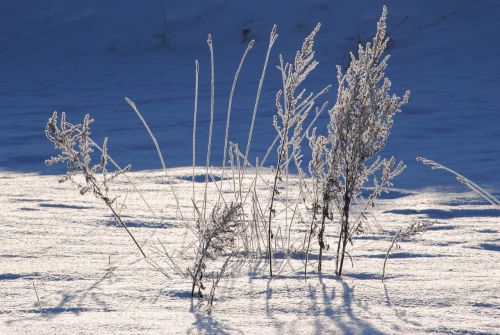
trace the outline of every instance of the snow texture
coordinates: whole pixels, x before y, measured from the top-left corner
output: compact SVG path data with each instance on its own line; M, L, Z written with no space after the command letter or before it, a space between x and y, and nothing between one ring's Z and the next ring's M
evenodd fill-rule
M32 174L2 173L2 233L0 237L0 334L50 334L54 333L99 334L133 333L150 334L246 333L279 334L341 333L352 334L414 334L418 333L495 334L498 330L498 313L500 306L498 253L500 249L498 214L469 193L457 194L430 191L426 193L395 189L390 199L380 200L375 214L384 231L394 233L402 226L425 220L435 222L430 230L419 234L412 241L400 242L401 250L393 251L387 265L385 282L381 281L383 261L392 236L382 234L375 224L373 231L359 238L350 252L353 257L354 268L348 260L342 280L334 275L333 250L326 251L322 276L312 271L304 281L301 255L292 256L293 271L287 264L277 278L270 282L265 257L258 259L233 257L228 266L229 276L221 279L212 315L196 311L196 299L191 303L191 280L167 279L146 263L123 229L116 224L107 208L90 194L81 197L73 184L57 184L57 177ZM160 239L178 263L184 269L193 264L193 258L179 255L194 237L176 217L176 207L162 171L144 171L130 174L160 219L154 219L126 179L121 176L113 187L115 191L127 196L121 215L149 255L165 264L165 259L153 253ZM191 182L184 179L192 173L190 169L173 169L171 181L188 213L190 193ZM275 254L275 269L284 265L287 260ZM297 232L302 237L305 226L297 225ZM205 185L196 183L196 192L202 192ZM38 306L33 281L40 301L41 311ZM325 239L334 241L332 230ZM259 186L261 193L267 189L263 184Z

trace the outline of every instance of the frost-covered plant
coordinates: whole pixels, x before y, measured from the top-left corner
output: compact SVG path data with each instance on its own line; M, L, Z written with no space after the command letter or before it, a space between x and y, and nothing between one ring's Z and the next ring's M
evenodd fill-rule
M338 211L340 218L340 231L337 244L336 261L336 275L341 275L347 243L353 235L362 231L363 224L366 219L365 212L369 205L373 205L378 195L392 185L391 180L401 173L405 167L402 162L396 164L394 158L386 159L374 158L385 146L392 126L394 114L400 111L402 106L408 102L409 92L407 91L403 97L389 94L392 82L384 76L389 56L383 56L389 39L386 35L386 18L387 10L384 5L382 15L377 25L377 32L372 42L359 47L357 56L351 53L350 65L344 74L338 65L338 88L336 104L329 112L328 136L317 135L314 130L309 140L313 153L310 165L310 171L313 177L319 180L319 184L322 189L322 211L320 228L318 236L320 247L320 251L326 247L324 240L325 221L333 217L332 205ZM367 200L358 217L354 220L350 218L352 202L360 197L360 191L371 175L373 177L373 191ZM378 179L374 175L381 170L381 175ZM320 261L318 270L322 270Z
M217 260L220 256L226 256L226 262L217 275L223 276L228 259L232 257L236 244L236 240L239 233L240 226L237 220L242 208L240 203L231 203L224 206L217 204L213 209L208 221L204 221L201 214L197 223L198 239L198 248L194 268L189 270L192 277L192 288L191 295L194 296L196 287L198 288L198 297L203 298L203 290L205 290L204 279L208 262ZM216 288L212 288L209 301L213 301L213 296ZM214 281L214 285L218 284L219 280Z
M382 280L384 280L385 276L386 263L393 248L400 249L399 241L400 242L407 240L419 233L425 231L434 224L431 222L419 222L410 224L407 228L403 229L399 229L392 240L392 242L386 253L383 266L383 271Z
M290 160L290 154L300 160L300 148L303 137L303 125L310 111L315 106L315 100L322 94L326 92L328 88L323 89L319 94L315 95L312 93L306 94L306 89L298 90L299 87L306 78L316 67L318 63L315 59L314 43L314 39L320 28L319 23L312 32L307 36L302 45L301 50L297 51L294 62L285 64L282 56L280 54L280 64L278 68L281 74L282 82L282 88L276 94L276 98L275 102L277 110L276 114L273 119L273 124L279 136L279 145L277 149L277 162L273 182L272 191L269 209L268 224L268 251L270 275L272 276L272 252L271 241L274 236L272 230L272 219L275 214L275 199L278 194L278 182L282 181L283 172L288 173L288 167Z
M218 272L212 272L212 285L207 299L207 303L205 307L205 311L209 314L211 313L215 297L215 293L218 286L226 271L229 261L231 258L231 256L228 256Z
M469 179L455 171L441 164L426 158L421 157L417 157L417 161L423 162L423 164L431 166L431 169L437 169L446 171L454 175L457 180L469 188L478 195L487 201L497 209L500 210L500 200Z
M59 182L70 181L78 186L79 191L83 195L91 191L99 200L100 198L110 210L117 221L127 232L145 259L146 257L144 252L118 213L113 206L116 198L110 198L108 194L110 182L117 177L129 171L132 166L129 165L123 169L119 169L110 174L107 169L108 158L107 151L107 139L106 137L101 149L101 153L100 162L91 166L93 149L95 143L90 137L90 126L93 122L89 115L85 116L82 124L73 124L67 121L65 113L61 113L61 117L58 123L58 112L54 112L52 116L48 119L45 132L47 139L54 143L56 149L60 152L58 155L46 160L45 164L49 166L58 163L67 163L67 173ZM84 184L77 180L77 176L83 176ZM101 177L97 177L100 173Z

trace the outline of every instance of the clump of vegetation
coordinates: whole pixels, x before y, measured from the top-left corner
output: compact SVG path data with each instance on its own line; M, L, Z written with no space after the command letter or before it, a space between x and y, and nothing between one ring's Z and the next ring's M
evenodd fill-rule
M419 233L423 232L429 229L433 224L432 222L418 222L411 224L407 227L403 229L399 229L392 240L392 242L386 253L383 266L382 282L385 278L385 274L386 264L390 254L394 247L398 250L401 248L399 242L406 241Z
M213 281L208 300L208 305L212 306L216 288L225 271L226 267L236 248L236 240L242 226L238 220L241 210L241 204L237 203L231 203L224 206L216 205L213 209L209 219L205 222L200 214L197 224L198 240L198 245L194 268L189 270L192 278L192 287L191 294L194 298L196 287L198 299L204 297L203 291L206 289L205 282L205 277L209 262L214 262L222 257L226 258L220 270L216 273L212 272Z
M52 142L60 153L57 155L45 161L45 165L52 165L58 163L67 163L67 173L59 182L70 181L78 186L79 191L82 195L91 192L109 208L117 222L124 228L139 250L145 259L146 255L143 250L114 207L116 198L112 198L108 195L110 183L119 176L124 174L130 170L131 166L129 165L122 169L118 169L111 174L107 169L108 160L107 147L108 138L105 138L102 148L98 148L101 152L100 162L91 166L93 149L98 147L96 143L90 138L90 126L93 122L89 115L84 116L83 124L73 124L67 121L65 113L61 113L60 121L58 125L58 115L55 111L52 116L48 120L45 132L47 139ZM83 184L77 177L83 177Z
M314 39L320 28L319 23L304 41L301 50L297 52L294 62L285 64L282 56L280 54L280 64L278 68L280 72L283 86L276 94L276 98L275 102L277 110L276 114L273 119L273 124L279 136L279 143L277 151L277 161L273 181L272 191L269 209L268 224L268 253L270 276L272 276L272 252L271 241L274 236L272 228L272 219L276 212L274 206L275 197L279 194L278 187L278 182L282 181L283 176L288 174L288 168L291 156L297 158L300 154L300 149L304 123L309 113L314 106L317 98L328 91L328 87L321 91L320 94L314 95L313 93L307 94L305 90L297 91L299 87L307 77L316 67L318 63L314 58L316 53L313 51Z
M394 94L390 96L391 82L384 76L389 56L383 56L389 40L386 36L386 8L385 6L377 26L377 32L372 43L359 46L358 55L351 54L350 65L344 74L338 65L338 89L336 105L329 111L330 119L327 136L317 135L315 130L310 138L313 155L310 164L310 171L322 193L321 206L321 221L318 236L320 247L320 256L318 270L321 271L321 255L326 246L324 241L325 221L333 219L335 209L339 217L340 227L336 255L336 274L341 276L347 244L355 234L362 232L366 209L362 209L358 217L353 219L350 215L354 200L360 198L361 191L371 176L373 176L373 189L364 206L373 206L378 195L392 185L391 181L403 171L406 166L401 162L396 164L394 158L382 159L376 156L386 145L393 122L394 114L401 111L401 107L408 102L409 91L401 98ZM380 177L374 177L381 170Z
M245 151L240 153L239 144L230 142L229 133L232 101L241 69L247 55L254 45L253 40L247 45L235 74L228 103L220 183L212 175L211 157L215 107L215 80L214 43L210 34L207 41L210 54L210 120L205 162L203 195L195 197L195 178L196 124L198 116L198 92L199 62L195 61L195 94L193 124L193 164L192 189L193 217L192 221L182 214L180 200L170 182L170 190L175 199L180 219L193 234L194 241L187 249L195 264L185 272L174 261L166 246L161 244L165 256L174 272L191 285L191 296L206 302L205 311L212 311L216 289L228 270L231 258L238 254L255 255L267 258L270 276L278 277L285 265L290 263L292 253L297 250L305 251L304 271L306 275L314 237L319 244L318 271L322 271L323 256L330 247L326 237L329 223L339 222L339 230L335 256L336 274L341 276L348 243L352 243L354 236L364 231L369 208L374 206L376 198L391 187L393 179L404 171L405 165L401 162L397 163L393 157L384 159L377 156L386 144L393 125L393 117L408 102L409 92L400 97L390 93L392 82L384 75L389 57L383 55L389 39L386 35L386 8L384 7L373 41L359 47L357 55L351 54L350 64L344 73L339 66L337 78L339 84L335 105L328 109L327 101L318 107L317 100L329 91L330 84L316 94L301 88L306 78L319 65L313 48L315 38L320 28L319 23L305 39L293 62L287 64L280 54L278 68L282 82L275 96L276 114L272 121L277 134L263 158L257 158L250 185L245 185L245 173L251 165L248 159L259 102L271 50L277 38L276 27L272 29L263 68L258 87ZM67 122L64 112L59 123L55 112L47 123L46 136L61 154L48 160L46 164L67 163L67 173L64 179L76 183L82 195L90 191L112 211L114 217L126 230L145 258L144 252L115 209L115 200L108 196L109 183L115 178L128 172L131 166L109 173L106 167L109 157L107 153L107 138L101 148L90 139L90 125L93 120L87 115L81 125ZM146 121L131 99L126 100L139 117L154 143L166 177L170 179L160 147ZM305 236L292 242L292 225L293 221L305 224L304 219L312 213ZM310 177L302 169L302 142L307 137L312 154L309 166ZM329 118L326 135L322 135L313 125L324 110L328 110ZM289 184L289 164L295 163L299 176L299 194L295 200L296 186ZM262 166L274 149L278 154L272 173L262 174ZM393 241L393 245L423 227L413 225L411 231L400 231ZM93 147L101 150L101 159L98 164L91 166ZM278 253L287 258L273 274L273 262ZM171 278L156 261L147 258L152 267ZM370 194L365 200L360 193L368 186L372 186ZM264 195L258 193L258 186L270 192ZM218 191L209 195L209 185ZM277 218L283 211L285 215L284 221Z

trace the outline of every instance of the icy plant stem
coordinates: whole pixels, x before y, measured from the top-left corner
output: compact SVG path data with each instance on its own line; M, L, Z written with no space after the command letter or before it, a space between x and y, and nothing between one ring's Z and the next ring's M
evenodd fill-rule
M128 182L131 184L134 189L134 191L138 193L144 203L155 219L157 219L157 215L156 214L151 207L140 190L138 189L136 185L130 177L126 174L124 176L126 177ZM123 170L117 162L108 154L106 154L106 156L108 160L115 168L119 170ZM103 149L94 141L90 138L89 137L89 142L94 146L102 153Z
M206 162L205 185L204 197L203 208L203 217L205 220L206 214L207 199L208 183L208 171L210 162L210 158L212 137L213 126L214 108L214 103L215 95L214 91L215 87L215 79L214 58L212 38L211 34L208 35L207 43L209 47L210 54L211 68L211 91L210 114L210 121L208 141L207 150Z
M111 200L106 196L103 193L100 186L97 183L90 169L78 160L76 164L78 164L78 168L83 174L86 180L91 183L96 197L102 200L111 211L116 220L121 224L133 241L141 253L144 258L147 258L143 250L136 240L135 238L126 225L122 220L119 214L115 210L112 206ZM63 149L67 152L71 152L72 148L69 144L65 143L65 148Z
M242 200L242 183L243 178L242 173L240 160L240 156L238 154L236 157L238 173L238 193L240 201ZM238 147L236 144L236 148L238 152Z
M43 311L40 301L39 297L35 284L35 283L33 280L32 285L34 289L37 301L38 306L40 311L40 313L43 317Z
M255 235L257 243L257 249L260 255L261 251L260 242L261 235L258 227L259 219L259 208L257 193L257 185L258 163L258 159L257 157L256 168L256 173L254 177L253 190L253 197L252 195L254 211L253 217L255 234Z
M319 244L320 248L319 249L318 268L318 272L322 272L322 261L323 251L325 248L324 237L325 225L325 221L328 215L329 208L328 203L329 202L324 202L323 207L321 223L320 230L318 236Z
M161 150L157 140L146 121L138 109L135 103L129 98L125 98L126 101L131 107L137 115L143 124L151 138L155 146L160 160L162 165L163 170L167 178L170 179L164 158ZM183 220L183 216L178 198L176 193L171 183L169 183L171 191L174 196L176 202L177 210Z
M120 216L115 210L112 205L111 201L106 197L102 195L100 190L100 186L96 184L95 180L92 178L87 178L90 180L94 187L94 193L96 193L103 201L106 205L111 211L116 220L119 222L126 231L133 241L141 253L144 258L147 258L143 250L135 238L121 218ZM85 176L89 175L89 173L86 168L87 167L81 166L82 171L83 171Z
M122 226L124 228L135 244L140 251L143 257L146 258L147 258L143 250L138 243L135 238L121 218L117 213L109 202L105 200L105 202L108 207L112 212L115 218Z
M235 202L237 201L237 197L238 197L236 190L236 184L235 171L234 152L234 145L231 145L230 147L229 154L230 162L232 177L233 185L232 183L234 198L235 196Z
M209 297L207 305L205 309L208 313L210 313L212 308L215 296L215 292L218 287L220 281L223 277L225 272L226 271L229 260L234 256L231 254L226 259L216 277L217 278L214 278Z
M270 275L272 278L272 248L271 244L272 234L271 224L273 212L274 197L275 197L277 181L278 177L278 173L277 171L274 178L273 187L271 201L269 210L268 227L268 253L269 263Z
M417 157L417 161L419 161L426 165L430 165L432 169L439 169L444 170L454 175L458 181L470 188L474 192L494 206L496 209L500 210L500 201L491 194L467 178L453 170L443 165L426 158L421 157Z
M127 181L131 184L134 189L134 191L138 193L144 203L155 219L157 219L158 218L156 214L153 210L148 202L145 198L141 191L137 188L137 186L130 177L126 174L124 174L125 178L127 178ZM123 170L122 169L118 163L108 154L106 154L106 156L108 160L116 169L121 170ZM95 141L90 138L88 138L90 144L91 144L95 147L96 147L102 154L103 150ZM193 229L187 222L183 222L185 226L196 234L196 233ZM142 244L146 244L147 240L142 242L144 243Z
M284 91L283 98L284 114L285 114L283 126L283 135L280 141L280 146L278 152L278 159L275 172L271 196L270 202L268 222L268 247L270 271L270 275L272 278L272 249L271 245L272 233L272 217L275 212L274 205L275 196L278 194L277 185L278 180L281 179L282 171L282 162L286 163L288 148L288 133L290 125L290 107L291 101L288 101L286 91L287 93L287 87L285 75L285 68L281 57L280 55L281 65L280 69L282 77L283 93Z
M285 223L286 227L285 228L287 232L289 228L288 225L290 225L291 227L292 222L289 223L288 219L289 193L289 173L288 164L285 164ZM285 161L288 162L289 152L289 150L286 150L285 157ZM289 238L287 242L287 246L289 247Z
M383 271L382 280L383 282L385 278L385 274L386 264L390 253L395 244L395 243L399 237L401 230L399 230L396 234L392 241L391 245L387 251L385 257L383 265Z
M302 142L313 126L319 117L325 109L327 105L326 101L322 106L321 108L317 109L316 115L314 117L311 121L306 129L306 131L302 135L300 139L300 142ZM273 141L269 146L259 166L263 166L267 160L272 150L280 138L282 134L280 133L275 136L275 137ZM327 92L331 86L332 85L328 85L328 86L315 96L311 101L314 101L320 96ZM290 160L294 157L292 156L291 155ZM288 160L287 165L289 162Z
M248 157L252 139L254 126L255 125L256 115L260 99L261 92L268 64L268 62L271 50L278 36L276 32L277 27L278 26L274 25L271 32L270 37L269 43L264 64L261 76L258 87L253 111L251 124L246 146L244 159L243 166L243 176L244 174L245 168L248 161Z
M286 140L288 136L288 122L289 114L286 110L287 115L287 119L284 126L284 135L282 139L280 148L279 152L277 165L273 183L271 198L270 202L268 222L268 246L270 273L271 278L272 276L272 248L271 244L272 234L272 225L271 225L273 214L275 213L274 204L275 197L277 193L277 183L280 177L281 171L281 167L282 161L284 161L286 156L285 153L286 147L287 145ZM285 106L287 106L287 102L285 100ZM286 100L285 94L284 99Z
M349 194L347 190L349 189L349 183L346 184L346 192L344 196L344 205L342 211L342 219L343 217L341 231L339 237L339 241L337 249L336 268L336 275L341 276L345 254L345 251L348 239L349 225L349 217L350 203L351 199ZM345 175L348 176L348 174Z
M304 275L306 279L307 277L307 269L309 257L309 253L311 242L312 237L314 230L314 221L315 223L317 212L318 206L315 202L313 212L309 233L306 250L305 251L305 262Z
M197 284L197 277L199 276L200 272L201 265L204 260L204 255L203 253L199 261L196 265L196 269L193 278L192 289L191 293L191 297L194 297L194 294L195 288ZM200 298L200 292L201 294L200 288L198 292Z
M252 48L255 42L253 39L248 45L241 59L238 67L233 79L233 82L229 98L227 115L225 133L224 147L223 152L222 171L220 184L221 184L220 188L222 191L222 185L223 183L226 164L227 151L229 132L231 112L232 110L232 104L234 93L239 76L241 70L245 60L248 53Z
M192 145L192 199L193 203L196 203L195 196L195 176L196 154L196 138L197 122L198 102L198 98L199 76L199 64L198 60L195 60L195 98L194 105L193 122ZM193 206L193 220L196 216L196 211Z

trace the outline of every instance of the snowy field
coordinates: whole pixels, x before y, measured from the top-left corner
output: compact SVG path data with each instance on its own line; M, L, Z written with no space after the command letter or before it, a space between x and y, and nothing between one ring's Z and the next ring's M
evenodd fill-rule
M362 236L351 251L355 267L347 266L342 280L333 276L332 252L328 251L323 276L313 270L304 280L302 259L298 258L287 264L278 258L275 266L284 270L274 279L269 281L265 259L237 257L229 265L230 276L222 280L212 315L197 311L190 298L191 281L178 278L168 279L145 262L122 228L116 226L107 209L91 196L81 197L72 185L57 184L57 177L28 174L4 173L1 202L2 216L0 294L2 301L0 315L2 334L169 333L175 334L220 333L296 333L408 334L414 333L497 334L500 300L498 253L500 248L498 213L468 193L459 194L433 191L423 192L396 190L375 211L378 222L369 233ZM114 189L127 197L122 214L135 235L145 247L146 251L167 268L165 258L154 253L161 240L170 253L182 251L194 237L175 216L175 205L170 198L170 189L161 170L130 174L159 219L154 218L126 180L119 180ZM385 254L391 239L379 229L395 232L400 226L423 220L436 222L433 227L402 246L388 261L386 281L381 282L382 268ZM172 173L172 184L179 193L184 212L190 214L189 202L191 183L184 178L191 171L176 168ZM192 266L193 259L187 255L174 257L181 267ZM297 223L294 233L301 239L305 227ZM36 286L42 309L38 308L33 282ZM202 191L204 183L197 183L197 190Z
M218 0L207 2L194 1L73 0L0 1L0 99L1 103L0 150L0 334L500 334L500 212L444 171L434 171L415 160L418 155L433 159L465 175L499 198L500 192L500 43L496 43L500 30L500 2L492 0L350 1L242 1ZM336 97L336 65L348 66L348 53L372 38L383 4L388 5L389 66L386 72L398 96L411 89L410 103L395 118L389 142L381 154L405 161L408 169L394 181L396 188L381 197L370 213L364 233L354 238L342 277L335 276L334 247L339 234L337 225L327 226L326 239L331 248L325 251L322 275L317 273L318 243L315 237L305 279L303 246L309 227L308 211L299 200L299 178L291 174L288 193L281 195L274 220L282 245L274 256L275 278L269 279L264 240L252 239L252 249L263 249L262 254L242 252L232 257L218 288L211 314L191 296L191 282L174 271L165 251L182 271L194 266L196 244L191 163L194 92L194 59L200 62L200 81L195 179L196 205L201 206L205 184L205 163L210 111L210 63L206 41L208 32L214 37L215 61L215 109L211 164L215 182L208 182L209 210L218 199L228 98L235 70L248 41L255 39L235 91L229 139L245 147L256 93L272 25L277 24L279 37L271 53L258 111L250 161L263 157L276 134L272 124L276 91L280 88L279 53L289 62L317 21L323 24L314 44L319 66L305 81L304 87L315 92L330 83L334 88L323 98L333 104ZM87 112L95 119L91 135L99 144L108 135L110 155L122 165L132 163L132 171L114 181L110 192L119 198L115 207L147 255L146 262L123 228L117 225L108 207L90 194L82 196L73 184L57 182L65 171L63 165L46 167L43 161L56 153L42 132L53 110L65 111L71 121L80 122ZM245 190L254 185L264 212L268 211L273 171L266 169L277 162L274 153L261 171L249 167L242 182ZM400 245L388 259L385 282L381 280L385 255L397 230L419 222L433 225ZM133 98L153 130L165 155L170 177L165 176L150 137L123 97ZM229 203L234 195L228 189L240 182L226 173L224 197ZM315 123L324 134L328 116L325 112ZM183 218L177 212L172 187L178 196ZM251 195L244 203L246 214L252 211ZM305 167L311 154L304 150Z

